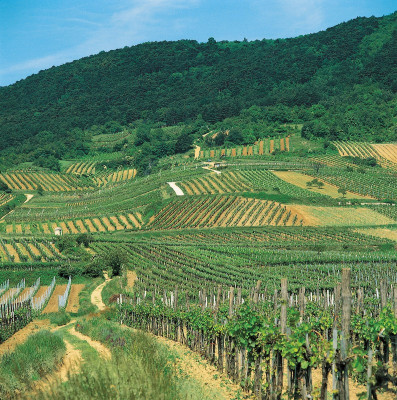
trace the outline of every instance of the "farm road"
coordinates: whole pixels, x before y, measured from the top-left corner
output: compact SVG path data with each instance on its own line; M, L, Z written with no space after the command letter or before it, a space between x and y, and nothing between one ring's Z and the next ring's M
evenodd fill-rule
M175 182L167 182L169 186L173 189L177 196L183 196L184 194L184 193L181 188L177 186Z

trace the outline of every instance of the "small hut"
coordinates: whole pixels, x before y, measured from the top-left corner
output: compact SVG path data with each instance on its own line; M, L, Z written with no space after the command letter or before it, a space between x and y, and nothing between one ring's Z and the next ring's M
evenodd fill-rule
M55 235L58 236L62 236L62 228L60 227L56 227L54 230Z

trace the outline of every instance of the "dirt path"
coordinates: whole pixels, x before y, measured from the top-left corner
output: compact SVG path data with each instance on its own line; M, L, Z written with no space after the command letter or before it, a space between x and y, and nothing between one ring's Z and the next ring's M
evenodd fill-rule
M177 353L179 357L177 360L178 368L185 374L191 377L198 382L199 382L204 390L208 389L210 393L217 392L221 394L223 399L234 399L239 398L238 394L240 390L239 386L233 383L230 379L219 373L219 371L196 353L184 346L171 340L161 337L155 336L158 341Z
M82 352L78 349L74 347L71 343L66 340L64 340L66 347L66 352L61 364L57 371L48 375L44 378L36 383L32 392L31 393L32 399L34 399L38 392L43 392L49 390L52 385L57 382L66 382L69 376L78 373L82 359Z
M184 192L182 190L179 186L177 186L176 182L167 182L168 185L173 189L177 196L184 196Z
M128 270L130 271L127 271L127 285L126 289L131 290L134 286L136 279L137 281L137 277L136 272Z
M101 343L90 338L90 337L83 334L75 330L74 325L69 331L71 334L75 336L79 339L85 341L98 352L101 357L107 360L111 359L111 354L110 350Z
M215 173L219 175L221 175L221 171L219 171L212 169L209 167L204 166L203 168L202 166L202 168L210 171Z
M26 198L25 202L24 203L24 204L30 201L34 196L33 194L25 194Z
M106 309L106 307L102 300L102 291L107 282L111 280L110 279L107 274L108 273L104 273L105 281L96 288L94 290L91 295L91 303L96 306L97 306L100 311L102 311Z

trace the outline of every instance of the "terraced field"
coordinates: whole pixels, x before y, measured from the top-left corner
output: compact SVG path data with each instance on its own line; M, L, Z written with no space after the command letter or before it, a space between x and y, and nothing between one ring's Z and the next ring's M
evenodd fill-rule
M338 187L330 184L321 180L320 181L324 184L321 188L314 186L310 186L310 190L308 185L315 178L312 176L306 175L302 173L294 171L272 171L276 176L285 181L301 188L309 190L316 193L323 194L329 196L333 198L341 198L342 194L338 192ZM346 190L346 194L343 195L344 198L353 199L371 199L374 197L360 195Z
M235 158L236 157L245 157L264 156L272 154L275 150L284 151L290 151L290 140L289 136L284 138L279 138L258 140L255 144L248 146L239 146L232 148L226 148L222 149L218 148L210 149L199 150L196 158L205 159L209 159L227 157Z
M2 238L0 241L0 262L14 262L18 263L23 262L47 262L60 261L64 258L54 243L49 240L41 239L42 240L28 239L18 239Z
M338 151L341 156L347 156L363 158L369 158L371 157L377 159L383 167L392 169L397 171L397 144L393 143L385 144L373 144L362 142L333 142Z
M311 206L297 205L293 207L302 215L304 220L307 225L316 226L351 226L380 225L395 224L396 222L391 219L371 209L364 207L325 207Z
M73 176L69 176L64 174L50 173L34 172L14 171L16 172L2 173L0 175L0 180L13 190L23 190L27 191L36 190L40 187L46 191L53 192L57 192L81 190L86 190L92 188L93 184L89 185L85 182L83 182Z
M281 225L286 226L303 225L304 221L301 215L292 207L283 205L276 202L254 199L249 199L237 196L198 196L198 197L172 201L151 218L147 228L156 229L175 229L213 227L243 226Z

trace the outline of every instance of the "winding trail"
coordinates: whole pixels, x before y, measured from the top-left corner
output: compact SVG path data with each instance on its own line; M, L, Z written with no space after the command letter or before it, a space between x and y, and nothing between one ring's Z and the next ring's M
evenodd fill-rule
M85 341L98 352L101 357L107 360L111 359L111 351L100 342L92 339L88 336L85 335L80 332L76 331L74 325L72 328L68 330L69 332L70 333L79 339L83 341Z
M215 173L219 175L221 174L221 171L218 171L214 169L209 168L211 167L203 166L202 168L210 171Z
M105 281L96 288L94 290L91 295L91 303L96 306L99 310L100 311L102 311L106 309L106 305L103 303L102 298L102 291L105 285L111 280L106 272L104 272Z

